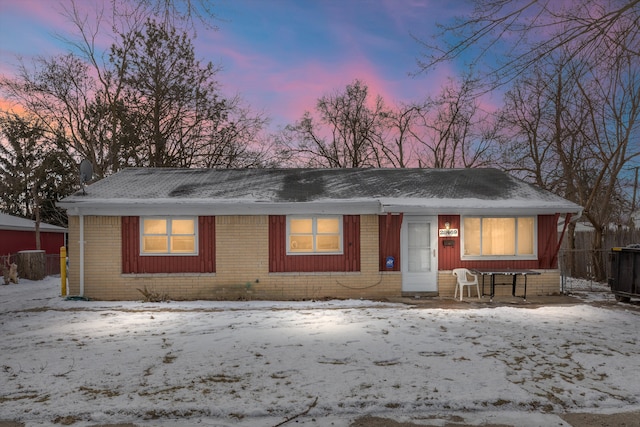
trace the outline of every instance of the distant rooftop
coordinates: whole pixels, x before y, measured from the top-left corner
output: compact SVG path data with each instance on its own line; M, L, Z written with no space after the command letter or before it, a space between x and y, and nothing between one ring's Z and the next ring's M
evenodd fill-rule
M30 231L35 231L35 221L10 215L4 213L0 213L0 230ZM40 230L48 232L58 232L63 233L67 231L65 228L41 222L40 225Z
M256 214L305 211L352 210L364 213L407 212L451 213L476 211L480 209L494 211L519 209L533 213L574 213L582 210L579 206L551 193L517 179L497 169L200 169L144 168L129 168L87 186L85 195L82 190L64 199L59 205L70 210L71 214L125 215L127 211L141 214L152 208L158 214L197 212L212 214Z

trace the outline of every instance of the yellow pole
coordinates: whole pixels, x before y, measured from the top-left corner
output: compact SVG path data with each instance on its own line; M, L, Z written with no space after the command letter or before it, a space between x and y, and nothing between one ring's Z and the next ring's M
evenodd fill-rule
M67 292L67 288L66 284L67 280L66 261L66 247L62 246L60 249L60 263L61 285L61 295L66 297Z

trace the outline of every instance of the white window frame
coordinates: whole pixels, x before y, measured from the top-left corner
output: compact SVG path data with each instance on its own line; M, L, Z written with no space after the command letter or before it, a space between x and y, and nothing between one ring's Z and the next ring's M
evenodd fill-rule
M199 249L198 234L198 217L190 216L146 216L140 217L139 224L139 237L140 235L139 250L140 256L197 256ZM194 224L194 252L171 252L170 239L172 235L172 224L173 220L192 220ZM167 233L154 236L166 236L167 240L167 252L144 252L144 222L146 219L153 220L161 219L167 221Z
M342 255L344 252L343 215L287 215L286 220L286 238L286 255ZM289 240L290 242L290 223L292 219L312 219L313 251L303 252L296 252L290 251ZM339 251L318 251L316 246L317 238L317 219L337 219L339 226L339 244L340 248Z
M461 217L460 225L461 229L461 235L460 254L462 260L538 260L538 215L467 215ZM490 218L506 218L515 219L515 248L518 249L518 218L533 218L533 254L519 255L464 255L466 234L464 228L465 218L476 218L480 219L480 250L482 250L482 229L483 219Z

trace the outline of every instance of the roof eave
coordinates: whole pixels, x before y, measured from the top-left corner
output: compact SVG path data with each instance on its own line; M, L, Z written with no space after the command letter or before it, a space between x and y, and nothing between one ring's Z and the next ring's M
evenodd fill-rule
M2 225L4 226L0 226L0 230L9 231L16 231L35 232L35 225L32 227L8 226ZM48 227L43 227L41 224L39 231L49 233L59 233L63 234L68 232L68 229L61 227L52 228Z
M394 213L420 214L497 215L512 215L581 214L583 208L572 203L543 203L536 205L529 201L519 204L509 200L486 201L474 203L436 200L402 201L372 199L324 200L308 202L277 202L250 200L183 200L171 202L155 199L133 203L129 201L99 201L62 202L57 205L66 209L70 215L125 216L156 215L260 215L304 214L371 214Z
M541 203L537 205L530 201L523 203L517 203L511 200L476 201L473 203L458 201L449 201L435 200L430 203L412 203L389 201L382 201L381 211L387 213L395 213L397 212L423 214L427 212L435 214L468 215L541 215L564 214L576 214L580 216L584 208L572 203Z
M136 203L114 202L103 203L93 202L82 202L78 203L70 202L59 203L58 205L66 209L69 215L129 216L154 215L207 215L211 216L232 215L270 215L293 214L380 214L380 203L376 200L329 200L309 202L267 202L251 200L223 201L187 201L183 200L178 203L159 202L155 200Z

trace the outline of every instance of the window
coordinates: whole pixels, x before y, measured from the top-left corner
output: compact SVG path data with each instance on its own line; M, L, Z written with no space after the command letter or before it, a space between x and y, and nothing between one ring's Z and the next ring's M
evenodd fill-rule
M480 258L492 258L537 259L536 232L536 217L464 217L463 222L463 259Z
M150 217L141 219L141 255L197 255L197 223L196 218L177 218Z
M328 216L294 217L287 217L287 254L341 254L343 249L342 246L342 216Z

